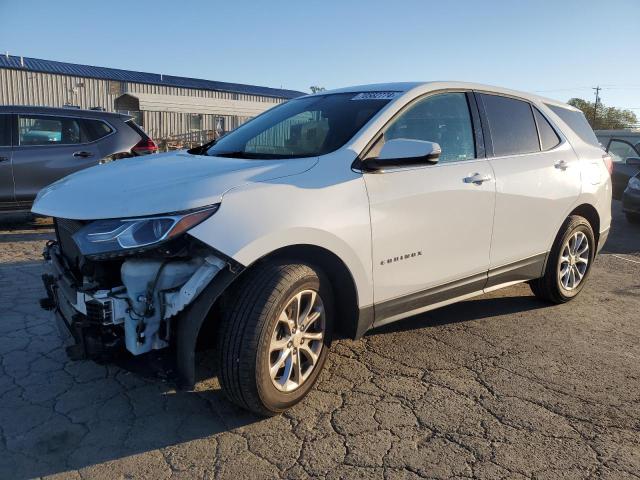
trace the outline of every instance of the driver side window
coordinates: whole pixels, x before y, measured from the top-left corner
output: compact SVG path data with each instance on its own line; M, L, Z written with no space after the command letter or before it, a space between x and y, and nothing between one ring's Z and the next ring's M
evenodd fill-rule
M394 119L384 133L384 141L395 139L412 139L429 141L438 143L442 150L439 160L440 163L468 160L475 158L475 149L474 136L470 111L465 93L444 93L431 96L418 101Z

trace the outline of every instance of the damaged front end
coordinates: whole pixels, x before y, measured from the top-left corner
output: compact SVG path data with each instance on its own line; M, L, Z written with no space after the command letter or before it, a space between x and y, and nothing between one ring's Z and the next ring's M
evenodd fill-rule
M206 218L201 211L178 215L158 217L143 219L101 222L90 222L55 218L56 239L45 246L44 256L46 268L43 280L48 296L40 301L43 308L54 311L58 325L72 342L66 349L70 358L108 361L126 350L135 356L171 346L176 346L179 385L191 389L195 381L194 364L197 335L210 308L241 268L237 263L192 237L183 233L195 223L188 218L200 213L198 220ZM173 236L170 232L186 218L186 228Z

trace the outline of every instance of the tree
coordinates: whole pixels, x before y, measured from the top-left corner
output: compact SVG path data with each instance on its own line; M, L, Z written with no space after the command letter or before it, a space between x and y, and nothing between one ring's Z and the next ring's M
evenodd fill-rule
M615 129L632 128L638 126L638 119L633 111L611 107L607 107L599 101L596 112L594 102L578 98L571 98L567 103L581 110L584 114L593 129Z
M324 91L326 91L326 88L319 86L311 86L310 89L313 94Z

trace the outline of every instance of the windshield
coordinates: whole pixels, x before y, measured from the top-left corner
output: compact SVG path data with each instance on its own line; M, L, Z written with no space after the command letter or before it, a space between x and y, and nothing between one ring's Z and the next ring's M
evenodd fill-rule
M369 94L356 92L307 97L292 100L268 111L221 138L206 151L206 155L245 158L284 158L307 157L324 155L340 148L394 96L394 91L382 96L377 92Z

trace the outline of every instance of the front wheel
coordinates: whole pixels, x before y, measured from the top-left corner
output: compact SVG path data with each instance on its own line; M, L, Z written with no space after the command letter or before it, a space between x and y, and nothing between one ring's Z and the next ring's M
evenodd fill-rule
M590 272L595 255L595 237L591 226L585 218L578 216L570 216L565 222L557 236L548 258L544 276L530 282L530 286L536 297L549 302L558 304L567 302L576 297L582 289Z
M333 327L333 298L328 282L321 272L307 265L282 262L268 262L253 268L235 289L228 314L224 318L219 337L220 382L229 399L240 406L261 415L271 415L282 412L301 401L314 385L323 366L331 343Z

